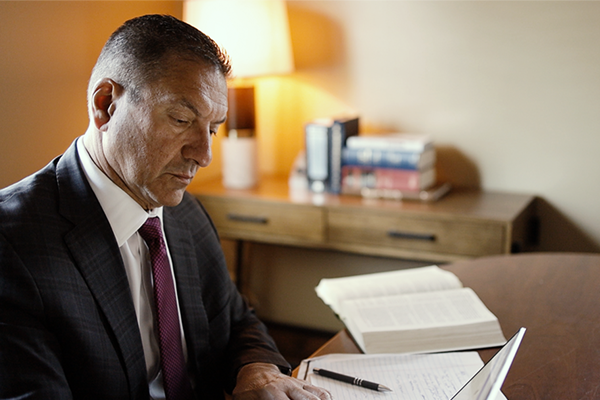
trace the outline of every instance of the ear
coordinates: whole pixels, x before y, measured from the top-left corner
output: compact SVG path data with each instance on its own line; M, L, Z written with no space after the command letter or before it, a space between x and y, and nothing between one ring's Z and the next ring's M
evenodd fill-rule
M94 124L99 131L106 131L108 127L108 123L113 115L116 108L116 103L123 91L121 86L109 78L105 78L97 82L94 88L91 99L92 117Z

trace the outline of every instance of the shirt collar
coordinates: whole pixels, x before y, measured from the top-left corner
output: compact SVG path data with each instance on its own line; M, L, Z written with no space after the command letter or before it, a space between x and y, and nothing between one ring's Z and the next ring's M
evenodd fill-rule
M101 171L93 161L84 145L82 137L77 140L77 151L85 174L104 212L107 217L116 239L119 247L120 247L143 225L147 218L158 216L162 222L163 207L156 208L148 212L141 207L138 203L119 187L105 174Z

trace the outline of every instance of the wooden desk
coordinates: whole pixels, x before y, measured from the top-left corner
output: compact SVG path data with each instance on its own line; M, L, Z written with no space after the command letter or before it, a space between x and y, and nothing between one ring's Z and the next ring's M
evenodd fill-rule
M342 196L289 192L286 178L261 178L259 186L250 190L228 190L223 187L219 179L190 188L211 215L222 238L242 241L335 250L363 254L443 263L483 256L533 250L535 245L531 232L535 232L534 196L470 190L453 190L439 201L431 203L369 199L353 196ZM243 277L243 267L237 272Z
M465 286L471 287L494 314L498 317L505 336L510 337L522 325L528 329L502 390L509 400L560 399L600 399L600 294L600 254L529 254L527 255L486 257L470 261L463 261L444 267L457 275ZM335 353L359 353L358 349L346 331L341 331L313 355ZM479 352L486 362L497 350L488 349Z

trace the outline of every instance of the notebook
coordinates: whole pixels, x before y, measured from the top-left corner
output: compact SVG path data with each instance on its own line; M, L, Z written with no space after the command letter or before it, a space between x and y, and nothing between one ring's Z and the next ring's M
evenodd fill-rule
M298 377L329 390L336 399L380 400L384 398L390 400L427 399L478 400L506 399L500 390L516 354L526 329L521 328L496 354L487 364L483 364L477 352L457 352L426 354L382 354L370 355L334 354L303 360L299 368ZM393 392L379 392L321 377L312 372L313 367L327 369L379 383L393 388Z

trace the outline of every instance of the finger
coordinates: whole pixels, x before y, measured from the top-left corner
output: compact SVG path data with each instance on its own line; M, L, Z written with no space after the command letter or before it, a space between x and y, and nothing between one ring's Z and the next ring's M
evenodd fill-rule
M287 392L289 399L298 400L331 400L331 397L329 393L323 389L312 386L307 384L308 385L303 385L291 387Z
M289 399L296 400L319 400L317 396L312 393L305 390L301 387L296 386L289 388L289 389L286 394L287 395Z
M322 388L307 384L302 388L305 390L313 394L319 398L321 400L331 400L332 398L331 394L326 390Z

